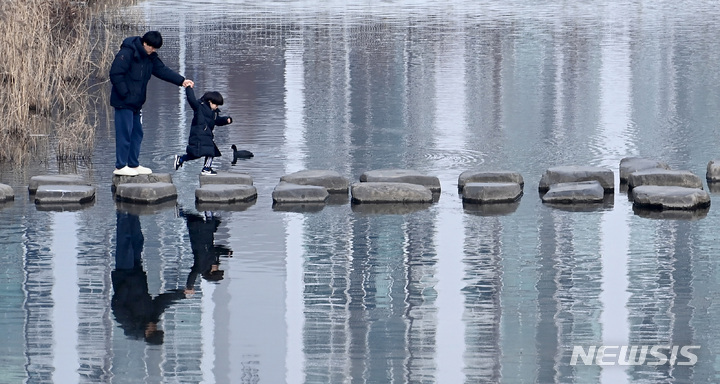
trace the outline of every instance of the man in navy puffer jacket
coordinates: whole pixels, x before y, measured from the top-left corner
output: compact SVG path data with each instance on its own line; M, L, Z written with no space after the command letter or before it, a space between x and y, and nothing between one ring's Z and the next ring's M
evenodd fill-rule
M116 157L114 175L132 176L152 173L151 169L139 165L139 155L143 134L141 116L141 110L146 98L147 85L152 75L179 86L190 86L194 85L193 81L185 78L164 65L156 52L162 45L162 37L159 31L150 31L141 37L137 36L129 37L124 40L111 66L109 75L112 86L110 103L115 109Z

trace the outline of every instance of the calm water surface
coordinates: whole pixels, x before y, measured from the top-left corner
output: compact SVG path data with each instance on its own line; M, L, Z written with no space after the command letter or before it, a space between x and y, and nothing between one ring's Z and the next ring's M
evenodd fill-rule
M184 150L191 115L180 89L153 79L144 111L145 136L140 162L158 172L172 173L179 195L176 203L148 207L114 203L110 188L114 157L114 133L106 115L101 113L92 163L59 166L53 159L20 169L2 165L0 181L14 187L17 199L0 207L0 383L613 383L719 383L719 329L718 210L670 217L634 210L619 185L610 203L589 209L559 209L542 205L536 189L544 169L559 165L596 165L618 171L619 160L630 155L654 158L704 177L707 163L718 156L720 109L720 47L717 43L720 5L701 1L536 2L532 1L368 1L350 5L342 1L148 1L128 10L128 20L138 20L139 30L160 29L166 41L160 53L166 64L196 81L197 91L220 90L235 124L216 129L216 140L224 153L215 168L250 173L259 194L253 203L216 207L194 205L201 163L189 163L175 173L171 156ZM417 209L355 207L345 198L320 207L273 208L271 194L281 175L305 169L334 169L354 182L366 170L404 167L439 177L443 189L437 204ZM464 205L456 190L458 174L470 169L519 171L525 179L525 193L519 203L486 209ZM573 347L605 346L698 346L696 365L671 364L630 366L571 363ZM95 203L78 209L42 209L27 198L28 178L47 173L80 173L98 187ZM254 159L230 164L230 144L255 152ZM223 276L201 274L213 260L197 256L216 251ZM196 290L191 296L180 292L188 285Z

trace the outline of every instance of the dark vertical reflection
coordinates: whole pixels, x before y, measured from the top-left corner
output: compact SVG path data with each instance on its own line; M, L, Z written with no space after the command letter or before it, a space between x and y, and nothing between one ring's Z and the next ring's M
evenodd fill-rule
M567 275L569 271L564 267L571 258L571 249L567 249L572 246L571 238L572 234L567 226L558 227L561 223L556 223L557 219L550 213L541 217L539 232L538 279L536 284L539 315L536 327L536 347L538 351L537 360L537 382L555 382L556 373L555 359L559 351L558 347L560 332L559 325L556 321L556 316L561 315L561 307L557 300L557 296L571 281Z
M504 230L501 219L495 218L484 218L470 217L465 226L464 262L465 270L463 293L465 297L465 307L464 320L466 324L466 334L465 338L467 345L465 354L466 368L466 383L493 382L500 382L500 358L502 353L500 345L500 325L503 312L500 304L502 272L499 262L503 254L503 234Z
M538 382L573 382L578 379L592 381L599 380L600 367L595 365L570 365L573 346L600 345L602 338L602 331L599 323L602 307L599 297L601 292L602 260L597 250L600 244L599 233L600 229L598 216L586 214L580 217L573 217L579 213L571 213L548 210L542 212L539 230L540 245L538 259L539 266L537 283L539 315L537 326L536 340L538 352Z
M407 326L407 354L405 366L406 376L404 382L417 383L434 382L436 373L436 358L437 308L435 304L437 293L434 288L437 283L435 278L437 259L432 237L425 235L434 232L433 226L422 215L407 217L404 267L406 276L405 299L405 311L404 315Z
M697 254L693 225L686 222L679 222L672 226L652 228L638 233L635 239L641 238L655 245L653 252L647 252L639 243L635 245L637 254L629 272L631 276L630 290L632 294L629 303L631 331L631 343L637 345L684 346L703 344L698 341L693 321L696 311L693 301L695 295L693 269L693 260ZM631 367L631 377L635 380L645 380L681 382L695 382L694 374L696 367L676 364L679 362L688 362L687 357L679 356L674 364L667 363L655 366L642 365ZM701 359L708 350L696 349L691 351ZM671 354L670 350L664 348L661 352L670 358ZM657 361L654 357L648 355L648 360Z
M79 242L77 263L78 273L78 342L79 364L78 371L81 383L95 383L108 381L111 374L111 359L108 352L113 328L111 310L106 304L110 302L111 270L111 250L106 247L111 236L111 231L95 230L94 225L98 225L97 214L80 211L78 215L78 226L77 234Z
M4 276L0 281L0 329L4 329L0 336L0 343L3 347L2 360L3 369L8 381L22 382L25 375L27 339L24 331L27 315L24 303L25 299L24 285L26 265L24 258L24 252L21 246L23 234L27 229L24 224L18 225L16 220L10 220L13 214L9 210L3 211L6 207L0 203L0 267L4 272Z
M51 214L43 214L45 225L40 225L40 221L34 221L32 226L28 226L24 235L26 237L25 246L24 266L25 280L24 284L25 298L23 305L25 312L25 322L24 326L26 370L25 374L28 381L42 383L51 382L53 369L52 362L52 348L53 332L51 311L53 306L52 296L50 294L53 285L52 270L52 254L49 250L51 238L45 235L50 231L51 220L48 220Z
M408 136L403 119L405 92L403 52L404 44L402 40L384 38L396 32L391 24L369 19L367 23L355 24L350 28L350 34L354 37L349 56L350 72L350 102L351 112L349 120L352 128L351 141L355 149L351 155L355 160L354 164L364 164L365 169L352 169L356 175L370 169L406 167L405 161Z
M498 20L493 20L492 23L472 25L467 28L466 49L467 54L465 59L467 85L466 89L468 130L473 134L467 138L470 147L478 148L487 155L485 160L492 163L501 160L497 153L503 149L505 136L505 129L503 119L503 68L504 64L503 45L507 40L508 27Z
M389 382L428 382L434 377L435 318L433 280L435 257L432 251L432 237L425 235L433 230L426 219L398 215L394 216L368 216L352 223L352 233L348 234L341 215L331 222L309 219L308 224L304 280L305 284L305 328L306 382L334 382L347 381L360 383Z

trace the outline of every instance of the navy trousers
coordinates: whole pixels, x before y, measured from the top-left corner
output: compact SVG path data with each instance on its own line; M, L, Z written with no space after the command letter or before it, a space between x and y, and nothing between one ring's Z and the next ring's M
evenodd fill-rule
M115 168L118 169L128 166L132 168L139 166L139 156L143 133L141 115L141 111L135 112L129 109L121 109L115 108L115 115L116 151L116 161Z

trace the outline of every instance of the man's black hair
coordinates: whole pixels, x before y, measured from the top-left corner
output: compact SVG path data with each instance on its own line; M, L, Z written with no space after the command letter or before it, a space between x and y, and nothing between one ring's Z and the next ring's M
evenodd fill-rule
M150 31L146 33L145 33L142 38L141 40L148 45L157 49L161 48L162 44L163 44L163 40L160 32L156 31Z
M223 97L219 92L215 91L209 91L211 92L207 92L202 96L201 100L211 102L219 106L224 104L223 103Z

